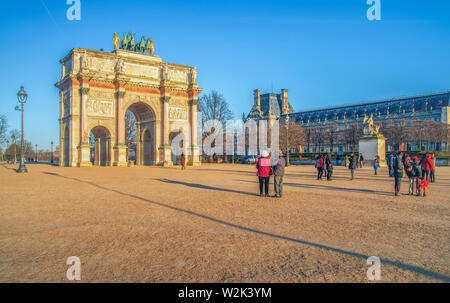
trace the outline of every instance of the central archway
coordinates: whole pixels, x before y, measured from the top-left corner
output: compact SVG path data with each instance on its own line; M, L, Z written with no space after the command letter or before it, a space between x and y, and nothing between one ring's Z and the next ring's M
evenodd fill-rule
M108 129L102 126L96 126L91 130L89 139L91 147L91 161L93 165L100 166L111 166L111 137L110 133Z
M152 165L156 164L156 150L155 127L155 114L152 108L148 105L142 102L137 102L130 105L125 112L126 117L125 134L125 140L129 152L127 152L128 158L127 160L135 161L135 165ZM132 122L133 118L130 117L130 113L135 117L135 123Z

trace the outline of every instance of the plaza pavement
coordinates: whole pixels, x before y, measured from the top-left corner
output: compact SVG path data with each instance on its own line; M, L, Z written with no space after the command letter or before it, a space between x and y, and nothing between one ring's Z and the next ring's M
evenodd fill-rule
M17 174L11 165L0 165L0 282L66 282L67 261L68 256L78 256L81 261L81 282L368 282L366 260L370 255L381 258L381 282L450 282L449 240L450 220L450 167L437 168L437 183L432 184L428 197L393 196L393 179L386 176L386 169L381 169L377 177L371 168L357 169L355 181L349 181L349 171L342 167L336 167L334 181L317 181L313 166L291 166L286 169L283 199L256 197L258 189L256 171L253 165L209 164L183 171L178 168L146 167L120 168L112 167L66 168L37 164L28 166L29 174ZM403 178L402 193L407 193L407 179Z

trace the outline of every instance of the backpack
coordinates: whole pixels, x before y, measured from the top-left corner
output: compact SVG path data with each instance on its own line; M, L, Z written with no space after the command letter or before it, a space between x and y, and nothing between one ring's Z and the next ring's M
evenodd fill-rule
M321 168L321 166L320 159L317 159L315 164L315 168Z

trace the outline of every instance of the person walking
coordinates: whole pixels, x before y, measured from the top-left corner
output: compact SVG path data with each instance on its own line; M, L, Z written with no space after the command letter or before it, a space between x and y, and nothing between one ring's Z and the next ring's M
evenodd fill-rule
M274 184L274 190L275 194L274 196L275 198L279 197L280 198L282 197L283 187L283 180L285 169L286 162L283 156L283 153L280 149L279 154L279 158L275 166L273 166Z
M354 180L354 174L356 167L356 160L354 154L355 153L351 153L348 159L349 160L348 169L350 170L351 174L351 180Z
M185 162L185 156L183 152L179 157L179 162L181 166L181 170L185 170L186 169Z
M402 152L398 152L398 153L393 159L393 170L395 182L395 187L394 192L395 190L395 196L398 196L399 192L400 192L401 182L403 175L404 167L402 158L403 154Z
M380 158L381 157L377 156L376 157L374 160L374 174L377 175L377 172L380 165Z
M259 180L260 196L263 196L263 189L264 187L265 196L269 198L269 190L270 172L271 168L270 157L269 153L267 151L263 151L262 153L262 157L259 158L256 165L257 170L257 175Z
M332 157L330 153L326 156L325 161L326 169L327 173L326 178L327 176L327 181L331 181L332 180L333 166L332 161Z
M315 167L316 167L318 172L317 176L317 180L321 180L323 175L324 165L323 159L321 155L319 155L316 160Z
M413 163L409 155L405 155L404 166L405 172L409 180L409 188L408 193L409 195L413 195L414 194L415 180L415 173L413 167Z
M363 164L364 158L362 154L360 154L359 160L360 168L363 168Z

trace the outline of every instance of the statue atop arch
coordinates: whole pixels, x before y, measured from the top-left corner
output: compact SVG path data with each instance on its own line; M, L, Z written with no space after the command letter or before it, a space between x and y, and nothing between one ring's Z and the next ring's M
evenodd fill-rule
M114 48L116 51L119 49L145 54L154 55L154 42L151 38L147 38L143 35L140 40L136 38L136 32L133 34L131 31L127 34L123 33L123 40L114 32L113 41ZM123 41L120 44L119 41Z

